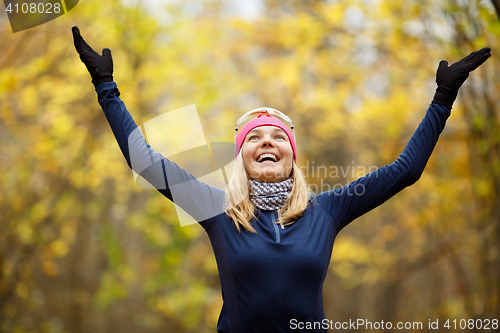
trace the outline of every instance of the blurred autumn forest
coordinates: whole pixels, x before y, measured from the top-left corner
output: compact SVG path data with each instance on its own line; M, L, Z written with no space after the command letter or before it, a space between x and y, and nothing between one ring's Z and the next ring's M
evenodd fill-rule
M71 27L77 24L87 42L100 53L105 46L112 50L116 80L128 109L138 124L185 105L196 104L207 140L232 142L234 122L246 111L264 105L284 111L295 121L300 165L318 171L318 166L351 168L387 165L397 158L424 115L435 90L435 73L440 59L452 63L485 46L492 47L492 58L468 77L421 180L380 207L353 222L337 237L323 294L326 319L337 321L362 318L372 321L419 321L455 319L500 319L500 111L499 20L500 0L422 0L266 1L250 16L244 4L229 0L169 1L152 11L147 1L82 1L69 13L43 25L13 34L5 13L0 16L0 140L0 332L214 332L222 301L216 264L208 239L200 225L180 227L173 204L156 192L137 187L101 110L88 73L73 46ZM361 177L358 171L337 177L309 173L309 182L320 191Z

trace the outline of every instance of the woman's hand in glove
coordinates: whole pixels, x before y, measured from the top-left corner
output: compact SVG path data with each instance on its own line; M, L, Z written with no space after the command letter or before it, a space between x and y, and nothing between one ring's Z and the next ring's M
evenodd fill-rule
M96 88L101 83L113 81L113 63L110 49L104 48L102 52L102 56L92 49L85 41L80 34L79 28L75 25L72 29L75 47L80 56L81 61L85 64L92 78L92 82Z
M436 82L438 86L432 102L440 104L451 110L458 93L458 90L468 77L470 72L476 69L488 59L491 55L490 48L486 47L478 51L473 52L463 59L449 66L446 60L441 61L437 70L436 78Z

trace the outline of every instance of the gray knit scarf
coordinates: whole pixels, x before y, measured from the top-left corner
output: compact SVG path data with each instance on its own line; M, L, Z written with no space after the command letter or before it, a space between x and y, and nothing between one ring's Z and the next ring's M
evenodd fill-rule
M284 204L291 192L293 184L293 179L288 179L278 183L268 183L251 180L250 181L251 188L250 193L250 200L259 208L265 210L277 210L281 208Z

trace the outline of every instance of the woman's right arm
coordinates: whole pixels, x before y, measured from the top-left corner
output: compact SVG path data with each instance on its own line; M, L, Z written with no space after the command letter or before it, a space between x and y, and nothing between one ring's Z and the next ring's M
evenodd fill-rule
M223 212L224 191L207 185L183 169L154 150L147 142L120 97L120 92L115 82L105 82L96 87L98 99L119 146L130 168L145 179L162 194L179 206L198 222L212 218Z
M150 147L119 96L120 93L113 79L113 63L110 49L104 49L101 56L88 45L80 34L79 28L75 26L72 30L75 48L90 74L97 93L99 102L102 107L122 152L130 168L147 180L150 184L187 213L198 222L202 222L205 229L213 218L223 212L225 191L207 185L174 163L165 158Z

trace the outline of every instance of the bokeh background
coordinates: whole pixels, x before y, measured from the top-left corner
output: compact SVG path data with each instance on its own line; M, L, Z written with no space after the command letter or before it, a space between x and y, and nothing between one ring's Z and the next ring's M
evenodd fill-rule
M469 77L462 90L421 180L380 207L353 222L338 235L324 289L325 318L336 321L363 319L381 322L476 319L500 319L500 185L499 80L500 0L342 0L269 0L247 1L225 0L166 1L84 0L64 16L26 31L12 33L5 10L0 15L0 332L197 332L214 332L222 301L216 264L207 236L198 224L180 228L173 204L157 192L137 186L106 121L89 76L73 46L71 26L78 25L85 40L100 53L105 46L112 50L116 80L128 108L138 124L182 106L196 104L207 140L232 142L234 122L246 111L264 105L284 111L295 121L299 155L298 164L310 169L308 180L320 190L357 179L369 166L385 166L397 158L425 113L435 91L435 73L440 59L452 63L485 46L491 47L493 56ZM319 167L356 168L356 173L318 175Z

